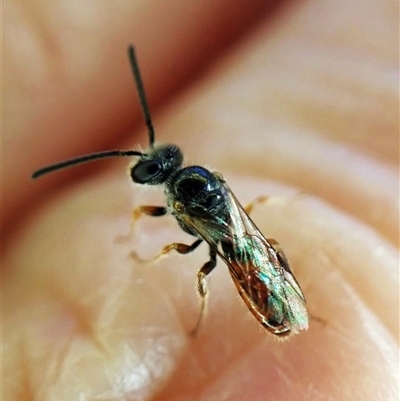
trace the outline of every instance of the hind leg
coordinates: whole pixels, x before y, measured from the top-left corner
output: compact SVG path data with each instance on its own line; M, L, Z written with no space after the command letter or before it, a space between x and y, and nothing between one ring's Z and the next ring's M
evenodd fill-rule
M208 293L208 289L206 280L206 276L215 268L216 264L216 258L217 254L215 249L210 247L209 255L210 257L209 261L205 263L197 273L197 291L200 298L200 313L197 321L195 326L190 333L193 337L197 335L204 315L205 314L207 297Z

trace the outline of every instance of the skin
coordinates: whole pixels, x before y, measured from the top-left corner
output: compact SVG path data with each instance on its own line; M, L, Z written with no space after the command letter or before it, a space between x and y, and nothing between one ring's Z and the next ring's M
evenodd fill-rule
M37 2L28 5L9 0L4 3L3 50L3 303L2 358L3 398L7 400L285 400L398 400L399 255L398 250L398 3L390 0L287 2L278 7L259 2L229 1L179 1L117 2L110 8L105 4ZM198 300L195 294L196 271L207 259L207 247L186 256L171 254L154 263L139 263L129 256L134 249L144 258L152 258L162 246L173 241L192 242L170 217L144 218L131 227L131 211L138 204L163 204L162 195L133 188L125 172L127 160L104 161L30 181L30 173L44 165L88 152L148 144L125 51L130 42L136 47L159 142L178 143L188 161L221 171L243 205L260 195L274 195L255 208L252 218L267 238L274 238L282 245L306 297L311 318L309 330L280 342L260 328L236 293L227 269L221 260L210 276L208 313L196 338L188 336L198 317Z

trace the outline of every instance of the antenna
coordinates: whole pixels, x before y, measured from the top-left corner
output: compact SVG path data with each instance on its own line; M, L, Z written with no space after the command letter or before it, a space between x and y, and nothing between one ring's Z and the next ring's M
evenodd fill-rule
M145 123L148 129L150 147L153 147L155 134L154 135L154 130L146 97L137 60L134 48L131 44L128 49L128 53L136 86L137 88L138 94Z
M80 164L99 159L112 157L123 156L140 156L144 155L141 152L130 150L125 151L121 150L112 150L108 151L93 153L67 160L54 164L45 167L37 170L31 176L32 179L36 179L43 175L47 174L51 172L66 168L71 166Z
M93 153L67 160L41 168L34 172L31 177L33 179L39 178L43 175L62 169L72 166L100 159L123 156L143 156L143 153L132 150L112 150L110 151L106 151ZM150 147L153 147L154 141L154 129L152 123L149 109L140 73L138 64L135 53L134 47L131 44L128 48L128 54L139 98L142 111L149 136Z

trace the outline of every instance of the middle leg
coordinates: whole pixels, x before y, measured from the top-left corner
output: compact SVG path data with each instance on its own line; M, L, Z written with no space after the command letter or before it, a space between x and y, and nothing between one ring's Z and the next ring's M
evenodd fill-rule
M246 213L250 215L256 205L262 203L266 202L268 200L269 196L259 196L248 204L246 205L244 209L245 209Z
M132 258L139 262L147 262L154 261L174 250L180 254L188 254L195 250L202 242L204 240L200 239L199 239L190 245L181 243L172 243L163 247L161 251L155 256L152 258L145 260L141 259L136 252L131 252L131 254L130 254Z

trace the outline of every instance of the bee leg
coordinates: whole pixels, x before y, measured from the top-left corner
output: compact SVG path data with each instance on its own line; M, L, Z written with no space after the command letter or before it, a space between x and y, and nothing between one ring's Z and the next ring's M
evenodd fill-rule
M206 304L206 300L208 292L207 286L206 277L214 268L216 265L216 258L217 254L214 248L210 247L209 255L211 259L203 265L197 274L197 291L200 298L200 312L199 317L194 328L190 333L192 337L196 336L199 330L201 322L205 312Z
M249 205L246 205L244 209L245 209L246 213L250 215L254 208L257 204L263 203L267 201L269 197L267 196L259 196L248 204Z
M246 213L250 215L256 205L273 200L282 199L290 199L294 198L295 199L300 198L300 199L308 195L308 193L302 190L292 195L282 196L277 195L271 196L259 196L244 207Z
M276 240L272 239L267 239L267 240L277 254L279 260L284 269L290 273L291 273L290 267L287 259L285 254L280 245ZM326 325L327 321L326 320L313 315L308 310L308 315L311 320L316 322L322 325ZM296 282L298 281L293 277Z
M167 212L167 208L162 206L150 206L143 205L136 207L132 213L132 217L133 223L138 220L141 216L143 214L156 217L165 215Z
M134 231L135 224L140 218L143 214L155 217L162 216L164 216L167 212L167 208L162 206L156 206L142 205L135 208L132 213L131 226L130 234Z
M275 251L277 255L278 259L282 266L284 270L291 274L292 277L299 287L300 287L291 270L290 267L288 260L282 248L278 242L275 240L270 238L266 240L268 241L268 242ZM317 318L316 318L315 320L321 320ZM304 299L304 297L302 294L302 298Z
M135 252L131 252L131 257L140 262L145 262L154 261L174 250L180 254L187 254L193 251L200 245L203 240L201 239L197 239L193 244L189 245L181 243L172 243L163 247L161 251L157 255L150 259L146 260L141 259Z
M127 241L127 240L134 231L137 220L144 214L157 217L158 216L162 216L166 214L167 213L167 209L166 207L158 206L145 206L141 205L143 206L139 206L133 210L132 214L131 219L130 231L128 235L121 236L116 238L116 242L123 243Z
M162 250L159 255L160 256L167 254L171 251L174 250L180 254L186 254L190 253L196 249L201 243L203 240L201 239L197 239L193 244L189 245L181 243L172 243L163 247Z
M285 269L286 270L290 272L289 263L285 254L281 246L276 240L272 239L267 239L268 243L270 244L277 254L279 260Z

